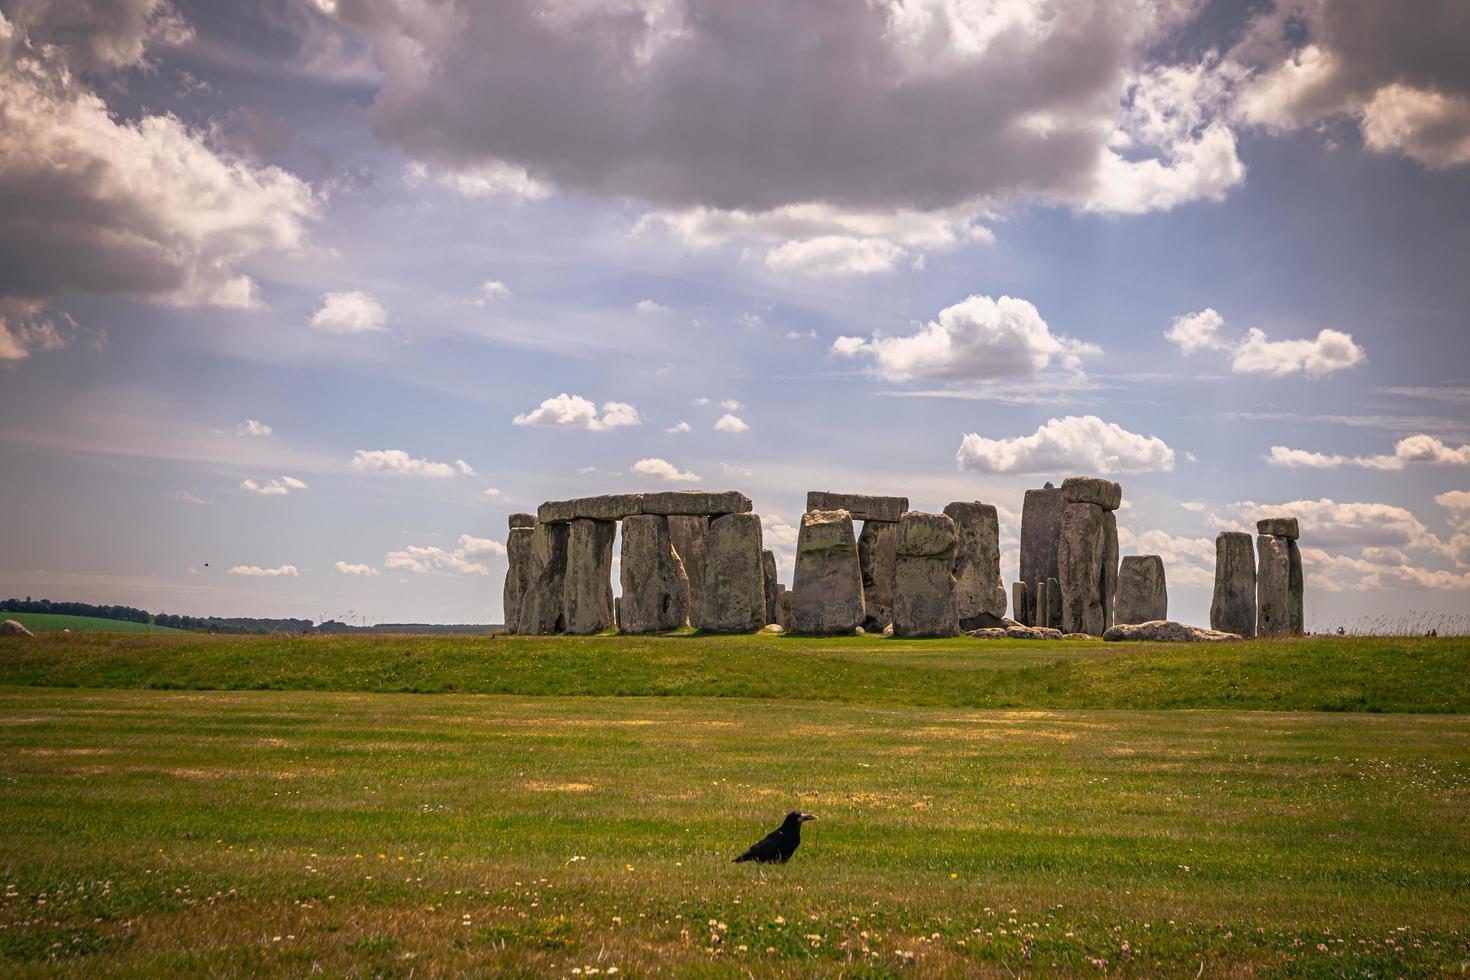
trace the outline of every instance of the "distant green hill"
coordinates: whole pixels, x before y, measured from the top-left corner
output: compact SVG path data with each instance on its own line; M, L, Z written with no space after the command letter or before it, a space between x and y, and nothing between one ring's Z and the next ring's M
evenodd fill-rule
M64 628L76 632L178 633L183 631L131 621L72 615L23 612L2 612L0 619L12 619L21 623L34 632L58 632Z

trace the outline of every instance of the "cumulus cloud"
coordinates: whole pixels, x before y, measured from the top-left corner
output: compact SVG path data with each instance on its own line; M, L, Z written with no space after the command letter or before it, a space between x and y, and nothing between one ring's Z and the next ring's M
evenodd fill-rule
M1173 470L1176 453L1161 438L1131 432L1114 423L1089 415L1049 419L1031 435L1000 439L985 438L975 433L965 434L956 455L960 469L980 472L1021 474L1074 472L1117 473Z
M499 498L503 496L502 490L495 487L488 487L483 492L484 497Z
M0 14L0 197L7 203L0 213L0 298L44 302L72 289L177 305L258 306L257 288L242 266L259 253L299 250L306 242L307 226L319 213L320 202L305 182L277 167L258 167L215 151L206 135L171 115L141 114L131 118L115 113L82 77L143 65L148 45L181 36L182 24L164 3L50 4L31 1L13 7L14 22Z
M390 570L424 574L440 573L466 575L489 575L490 569L485 563L471 560L462 547L449 551L437 546L424 546L410 545L403 549L388 552L385 557L384 566Z
M260 495L271 496L282 496L289 495L292 491L308 489L308 485L297 478L284 475L276 479L272 479L263 483L250 479L243 480L239 486L243 490Z
M1161 556L1165 564L1167 581L1170 586L1213 587L1216 549L1213 539L1178 536L1159 530L1133 531L1130 527L1120 524L1118 528L1119 547L1126 554L1148 554Z
M664 431L670 434L678 434L687 433L692 431L692 426L686 421L681 420L675 424L666 428Z
M299 574L296 566L289 564L276 567L268 568L251 565L237 565L230 568L227 574L249 577L295 577Z
M266 437L272 435L272 430L271 426L255 419L247 419L237 427L236 432L240 435L245 435L257 437Z
M1357 122L1368 150L1401 154L1438 169L1470 163L1470 72L1466 72L1464 53L1470 45L1470 11L1458 0L1427 0L1414 4L1297 2L1279 3L1253 19L1229 59L1247 73L1233 107L1235 117L1273 132L1316 126L1337 117Z
M360 291L330 292L323 294L320 307L314 312L309 322L312 329L328 334L350 334L378 332L386 329L387 313L383 306L370 294Z
M395 449L385 450L356 450L350 464L353 470L435 478L453 477L458 474L473 475L473 469L461 459L452 464L411 457L407 452Z
M496 280L487 280L479 286L474 297L470 301L472 305L482 307L493 301L506 298L511 295L511 290L503 282Z
M554 397L546 399L535 410L513 417L514 425L597 431L605 431L623 427L641 425L643 420L632 404L613 401L605 402L599 415L596 404L590 400L578 395L570 395L564 392Z
M749 427L742 419L729 412L717 420L714 424L714 428L719 431L729 433L739 433L747 431Z
M1290 468L1332 469L1347 466L1378 470L1400 470L1412 464L1449 465L1470 465L1470 444L1454 448L1435 437L1424 434L1415 434L1399 440L1392 455L1349 456L1289 448L1284 446L1273 446L1267 458L1269 464Z
M1382 547L1439 549L1441 543L1408 509L1397 505L1377 502L1339 502L1326 497L1316 500L1297 500L1274 504L1260 504L1248 501L1233 505L1247 527L1253 530L1255 520L1279 515L1296 516L1302 526L1302 543L1321 548L1346 547Z
M436 169L432 176L441 185L463 196L472 198L495 197L519 200L538 200L549 196L553 190L549 184L532 178L525 168L495 160L491 160L479 164L453 165ZM431 168L419 161L413 161L405 170L405 182L411 187L417 187L430 177Z
M1235 373L1259 373L1281 375L1303 372L1312 376L1322 376L1356 365L1365 359L1365 352L1348 333L1330 329L1321 329L1315 339L1271 341L1260 328L1250 328L1244 338L1231 341L1219 335L1225 319L1213 309L1209 308L1199 312L1176 317L1164 335L1184 354L1189 355L1202 351L1229 351L1231 359L1231 370Z
M458 539L457 553L470 558L504 557L507 552L506 546L500 542L493 539L476 537L468 534L462 534Z
M340 574L352 576L376 576L380 574L378 569L366 564L354 564L339 560L334 563L335 570Z
M915 335L891 337L879 334L869 339L847 336L836 338L830 351L843 358L870 357L878 374L889 381L925 380L962 381L1033 375L1053 365L1078 370L1082 357L1100 353L1097 347L1053 334L1032 303L1003 295L998 301L987 296L973 295L959 303L944 309Z
M701 482L701 477L689 471L681 471L673 464L661 458L644 458L635 462L631 467L632 473L672 482Z
M666 312L668 311L668 307L662 305L651 299L643 299L634 304L634 311L642 315L649 315Z

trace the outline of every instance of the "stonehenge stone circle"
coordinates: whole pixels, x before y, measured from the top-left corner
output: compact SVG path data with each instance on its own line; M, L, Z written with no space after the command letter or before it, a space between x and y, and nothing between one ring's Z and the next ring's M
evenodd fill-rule
M765 598L762 550L762 530L759 516L752 513L735 513L716 518L710 522L706 545L706 559L704 589L704 608L700 628L717 632L752 632L765 625Z
M908 500L904 497L888 497L826 491L808 491L806 508L807 512L844 510L848 512L853 521L877 520L897 523L908 509Z
M1167 620L1167 591L1163 559L1156 555L1122 557L1118 578L1117 598L1113 617L1115 625L1139 624Z
M766 548L762 553L762 564L764 595L764 619L767 625L779 622L779 587L777 568L774 553Z
M1112 623L1113 604L1116 593L1118 552L1116 522L1113 511L1121 501L1121 488L1114 482L1090 478L1070 478L1062 485L1063 500L1057 558L1058 578L1061 594L1061 622L1056 627L1067 633L1084 633L1099 637Z
M811 510L804 513L799 531L792 591L794 623L797 632L820 634L849 633L863 624L865 617L863 583L851 515L845 510Z
M512 515L507 541L507 569L503 592L503 607L506 632L520 633L519 619L522 600L527 590L533 585L535 568L534 553L534 516L529 524L516 524L516 518L532 515Z
M702 624L705 591L704 587L706 560L706 548L710 519L703 516L668 516L668 525L672 546L683 562L689 583L689 617L691 627L700 628Z
M1256 597L1258 615L1257 636L1282 636L1299 635L1304 631L1303 610L1303 579L1300 553L1296 540L1283 536L1263 534L1257 537L1257 564Z
M961 630L999 626L1006 613L1006 595L1000 571L999 520L996 508L992 505L978 502L952 502L945 507L943 513L954 521L958 542L955 570L957 606Z
M538 524L532 531L532 557L528 579L531 584L524 591L517 620L518 632L529 634L547 634L563 632L565 627L564 589L568 558L569 524Z
M1040 489L1026 490L1023 503L1019 564L1019 578L1025 585L1026 604L1019 607L1013 605L1012 618L1022 625L1036 625L1037 612L1036 607L1040 583L1049 578L1057 578L1061 511L1063 503L1061 490L1048 482Z
M572 634L593 634L615 626L613 597L611 585L611 565L617 525L614 521L577 518L570 522L564 587L565 631Z
M881 633L892 621L892 599L898 532L898 522L869 519L864 521L858 541L858 553L865 610L863 628L870 632Z
M732 513L748 513L752 511L752 503L746 495L737 491L710 492L685 490L649 493L642 494L642 513L667 516L717 517Z
M537 517L540 524L567 523L580 519L595 520L605 522L616 522L627 516L642 513L643 494L611 494L563 501L548 501L539 506Z
M956 592L955 568L959 543L954 520L947 515L910 512L904 514L899 526L893 599L893 635L897 637L942 637L959 635L960 629Z
M622 631L630 633L665 632L682 628L688 624L689 582L683 563L671 544L667 516L642 514L625 517L622 526L620 572L622 595L618 605L618 625Z
M1255 558L1250 534L1243 532L1225 531L1217 535L1215 579L1210 615L1210 625L1212 629L1248 637L1256 636L1257 610Z

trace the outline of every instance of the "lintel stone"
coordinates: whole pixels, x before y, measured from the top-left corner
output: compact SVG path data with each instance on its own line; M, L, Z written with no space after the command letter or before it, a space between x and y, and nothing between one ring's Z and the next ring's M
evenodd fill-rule
M694 490L690 491L666 491L642 494L642 513L666 516L700 516L717 517L733 513L748 513L752 511L752 503L746 495L737 491L710 492Z
M808 491L806 506L806 512L846 510L854 521L872 520L897 522L908 509L908 499L904 497L889 497L827 491Z
M566 523L579 519L587 519L605 521L618 521L625 517L643 512L643 494L611 494L560 501L547 501L538 508L538 519L541 524Z

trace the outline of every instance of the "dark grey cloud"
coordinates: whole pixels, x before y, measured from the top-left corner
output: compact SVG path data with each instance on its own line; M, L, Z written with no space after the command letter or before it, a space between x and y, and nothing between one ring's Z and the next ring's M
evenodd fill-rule
M73 69L96 74L104 74L143 63L148 48L160 45L180 45L191 39L194 32L167 0L14 0L9 17L35 44L55 46Z

